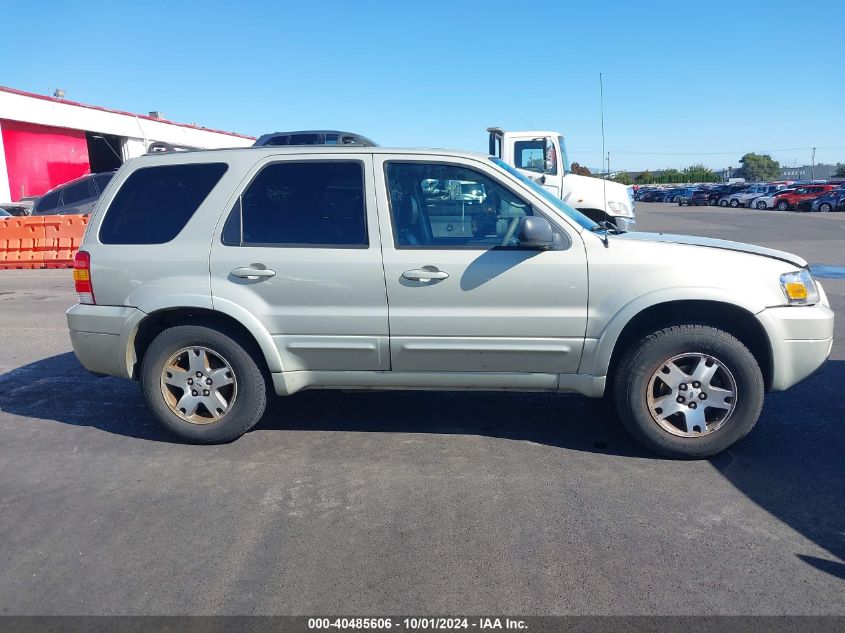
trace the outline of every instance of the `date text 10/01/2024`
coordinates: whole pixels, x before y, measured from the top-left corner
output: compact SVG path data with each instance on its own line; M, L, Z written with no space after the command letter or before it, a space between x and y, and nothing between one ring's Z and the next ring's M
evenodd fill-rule
M395 628L414 631L419 630L449 630L462 629L493 630L523 630L528 628L523 620L506 618L488 617L471 618L459 617L455 618L443 617L372 618L367 617L357 617L353 618L308 618L308 629L315 630L325 629L376 630L387 630Z

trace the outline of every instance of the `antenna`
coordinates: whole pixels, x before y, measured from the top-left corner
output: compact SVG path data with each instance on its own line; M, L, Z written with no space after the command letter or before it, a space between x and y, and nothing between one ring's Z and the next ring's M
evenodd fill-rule
M602 156L605 157L605 133L604 126L603 103L603 79L601 71L599 74L600 86L600 112L601 124L602 146ZM603 180L604 209L606 214L607 204L606 185L607 181L607 177L609 177L609 155L608 158L608 172Z

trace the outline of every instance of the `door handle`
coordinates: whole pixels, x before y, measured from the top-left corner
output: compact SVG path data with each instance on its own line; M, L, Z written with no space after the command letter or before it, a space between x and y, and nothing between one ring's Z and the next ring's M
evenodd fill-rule
M247 267L241 267L233 269L230 273L232 275L239 278L250 279L269 278L276 274L274 270L263 268L257 268L255 264Z
M433 266L424 266L423 268L408 270L402 273L402 277L408 280L417 281L441 280L449 277L448 273L440 270Z

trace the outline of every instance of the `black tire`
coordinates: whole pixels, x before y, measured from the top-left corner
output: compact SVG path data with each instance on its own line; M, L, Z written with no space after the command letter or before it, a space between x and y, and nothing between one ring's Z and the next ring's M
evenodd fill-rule
M628 432L645 447L665 457L688 459L706 458L722 452L743 438L751 431L760 415L765 389L762 374L756 359L740 341L726 332L710 326L693 324L686 324L666 328L650 334L631 347L621 359L615 372L613 391L618 412ZM649 410L647 394L651 377L672 357L690 353L700 353L710 355L730 370L736 382L736 397L734 410L721 427L708 434L695 437L682 437L671 433L660 426Z
M141 388L148 406L165 427L189 443L210 444L231 442L250 430L261 418L265 410L267 401L267 379L251 354L260 353L252 342L233 332L226 332L202 325L180 325L164 330L152 341L143 358L140 373ZM162 372L168 359L179 350L193 346L202 346L226 359L233 370L237 386L237 393L230 409L217 420L206 424L196 424L181 418L172 411L166 402L161 383Z
M725 207L729 206L728 201L724 200L720 200L718 203L720 207Z
M789 209L789 205L788 203L784 201L780 201L777 205L777 209L781 211L785 211Z
M729 202L729 203L732 208L736 208L740 206L740 204L738 200L736 199L731 199Z

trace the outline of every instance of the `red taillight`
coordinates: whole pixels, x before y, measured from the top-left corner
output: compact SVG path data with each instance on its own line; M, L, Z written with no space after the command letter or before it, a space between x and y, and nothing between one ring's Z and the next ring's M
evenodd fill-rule
M91 279L90 268L90 255L88 252L79 250L76 254L74 258L73 276L75 284L75 291L77 292L79 303L95 305L95 301Z

